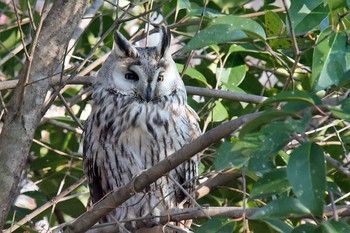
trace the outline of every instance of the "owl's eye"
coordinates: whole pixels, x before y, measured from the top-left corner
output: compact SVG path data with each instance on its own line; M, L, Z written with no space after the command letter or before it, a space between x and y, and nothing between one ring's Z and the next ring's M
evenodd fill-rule
M135 73L126 73L125 75L125 79L134 81L138 81L139 79L138 75Z
M158 82L161 81L165 80L164 79L164 75L163 74L159 74L158 78Z

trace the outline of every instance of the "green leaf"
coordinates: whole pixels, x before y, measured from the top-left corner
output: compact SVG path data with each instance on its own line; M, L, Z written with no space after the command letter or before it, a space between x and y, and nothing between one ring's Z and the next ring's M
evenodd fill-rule
M200 31L196 36L191 39L185 47L183 51L184 53L211 45L216 44L231 42L249 38L258 38L265 41L266 36L264 31L262 27L256 22L250 19L236 16L224 16L213 20L211 24L206 28Z
M256 147L254 144L250 144L246 142L245 142L240 141L235 143L229 142L224 142L219 148L215 157L215 161L214 165L216 170L220 170L227 169L235 167L241 167L249 158L248 156L244 154L244 151L249 150L249 148Z
M191 9L191 5L189 0L177 0L177 7L176 5L177 10L184 9Z
M272 103L285 102L294 101L303 102L307 103L311 105L317 105L321 104L321 103L320 99L305 92L301 91L286 91L288 92L283 92L278 94L275 96L270 97L258 106L259 107L265 106Z
M271 170L273 166L272 163L272 157L277 155L279 151L283 149L287 144L290 141L289 132L285 131L274 130L270 132L272 133L267 134L261 142L260 146L257 150L253 152L248 164L248 170L256 172L260 172L262 173Z
M342 101L341 102L341 107L344 111L349 112L350 112L350 98L347 98Z
M30 167L32 170L49 169L53 169L53 170L57 167L69 161L66 157L59 156L56 154L52 152L49 152L49 153L41 157L39 157L35 159L31 162Z
M324 153L321 147L314 143L308 142L303 144L292 152L287 166L287 173L288 179L292 187L293 191L303 205L309 209L315 216L322 216L323 213L324 195L326 188L326 179L325 164Z
M272 11L268 11L265 15L265 26L266 32L268 37L280 36L284 30L284 25L282 22L282 21L278 15L278 14Z
M295 217L302 216L306 214L309 214L310 212L299 200L291 197L282 197L284 198L277 199L269 203L265 206L261 208L255 213L250 217L253 219L273 219L275 218L282 219L290 217Z
M330 10L332 10L332 11L336 10L340 8L347 8L348 6L346 1L342 0L327 0L328 5Z
M286 169L284 168L280 168L282 169L275 169L269 172L264 174L261 179L260 179L254 184L249 198L251 199L262 198L270 196L274 194L279 194L284 192L290 189L290 186L287 177Z
M227 119L229 115L226 109L222 104L220 100L216 100L214 103L214 106L212 111L208 116L209 119L214 122L220 122ZM213 106L212 104L211 106Z
M185 74L186 76L187 74L190 78L195 79L204 84L208 87L212 87L207 83L205 76L195 69L190 67L187 67ZM184 65L176 63L177 70L181 73L184 67Z
M195 233L232 233L235 226L235 222L232 220L225 218L214 218L207 220L200 228L195 231Z
M244 80L246 73L247 67L244 63L243 65L235 66L228 68L223 68L222 72L221 73L221 79L220 79L226 89L231 91L235 91L235 88Z
M294 116L295 114L291 112L285 111L278 111L273 110L269 111L266 111L257 117L245 124L240 131L239 137L242 138L248 133L254 130L260 129L259 128L260 126L266 123L273 121L273 120L282 119L289 116Z
M187 14L190 16L197 16L201 17L203 13L204 18L205 17L212 18L221 17L225 15L221 12L217 10L206 7L204 11L203 8L204 7L200 7L192 6L191 11Z
M85 212L86 208L79 199L70 199L63 202L58 203L57 206L62 212L74 218L76 218Z
M191 9L191 5L189 0L177 0L175 12L175 19L177 18L178 14L181 9L186 9L190 11Z
M344 75L350 68L350 48L347 43L347 37L346 33L342 32L332 32L330 28L328 28L321 33L317 41L317 45L314 50L312 68L312 83L315 91L319 91L329 87L333 85L337 85L349 79L348 75Z
M265 31L261 25L255 21L251 19L232 15L228 15L230 16L225 16L214 19L211 24L213 25L217 25L228 24L232 27L239 29L245 32L250 37L255 39L259 39L263 41L265 41L266 37Z
M199 49L213 44L217 44L231 42L240 40L248 38L248 36L241 30L233 27L228 24L223 24L219 25L216 25L210 26L202 30L194 37L190 40L183 50L183 53L190 52L188 51Z
M334 182L327 181L327 191L331 192L336 195L341 196L343 195L340 189L336 183Z
M327 17L329 12L327 5L325 5L323 0L310 0L306 1L302 0L293 0L289 9L289 12L293 27L296 34L303 34L308 32L312 30L316 27L319 26L322 21Z
M310 233L314 232L316 233L315 230L319 227L316 225L312 225L314 224L305 223L307 224L303 224L294 229L291 233L307 233L311 232Z
M347 223L342 220L337 221L333 220L328 220L330 221L324 221L322 224L322 228L323 228L325 233L349 233L350 231L350 227Z
M255 49L254 47L249 45L250 44L237 45L239 44L232 44L229 48L228 54L230 54L236 52L241 52L260 54L258 55L263 54L269 54L266 52L260 51Z
M350 99L348 98L347 98L342 101L341 102L341 106L328 106L329 110L331 110L332 114L336 116L337 118L345 120L349 122L350 122Z
M278 14L272 11L268 11L265 15L265 26L268 38L269 37L271 37L286 36L286 32L285 27L282 21L278 15ZM289 48L292 46L292 42L291 38L277 38L273 39L270 39L269 42L272 48L278 49L281 48Z
M330 111L331 111L333 115L340 119L343 119L347 121L350 121L350 113L343 110L338 107L328 106L330 107L328 107Z
M291 225L281 220L277 219L267 219L263 221L265 222L269 225L274 229L279 232L284 233L288 233L292 232L293 229Z

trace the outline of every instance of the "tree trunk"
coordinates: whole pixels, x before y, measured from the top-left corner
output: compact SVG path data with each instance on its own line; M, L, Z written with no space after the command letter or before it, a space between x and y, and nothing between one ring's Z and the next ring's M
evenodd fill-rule
M38 26L38 33L37 41L34 39L31 46L35 46L30 55L31 59L27 60L23 70L20 75L19 82L12 97L0 136L0 182L2 191L0 193L0 228L2 229L9 210L14 199L20 176L25 167L27 158L34 135L37 126L44 113L42 110L44 101L49 87L49 77L52 77L57 68L62 62L66 48L74 30L81 18L88 0L79 0L75 1L61 0L56 0L53 4L42 24L41 31ZM30 78L26 81L27 71ZM32 60L31 64L29 60Z

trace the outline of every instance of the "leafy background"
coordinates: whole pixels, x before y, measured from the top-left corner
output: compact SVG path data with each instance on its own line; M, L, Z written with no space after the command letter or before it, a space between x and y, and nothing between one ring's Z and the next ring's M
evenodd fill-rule
M173 39L173 50L178 69L186 85L211 90L216 96L196 91L189 91L189 103L199 114L203 131L207 131L227 121L256 112L261 113L258 117L244 125L230 137L219 141L206 150L202 156L200 177L202 181L211 178L213 174L230 172L239 175L219 185L197 201L201 206L241 207L244 213L238 218L217 217L195 220L192 228L197 232L350 232L348 198L350 190L349 169L350 118L349 81L350 75L349 2L340 0L280 1L219 0L207 1L174 0L170 1L104 1L90 17L90 21L74 46L72 56L66 56L62 76L94 76L113 46L113 28L118 25L121 32L133 41L143 39L151 22L159 23L160 19L171 28ZM89 85L77 84L64 86L37 128L31 151L15 203L8 216L5 229L31 214L16 232L35 232L41 227L50 229L70 221L85 212L89 196L87 186L83 179L82 160L80 144L82 128L91 108ZM5 115L13 90L3 86L6 82L17 78L25 60L24 44L28 47L35 33L34 26L40 18L40 1L31 0L16 2L16 9L12 2L2 0L0 4L0 118ZM89 10L98 1L90 1ZM345 208L348 212L341 212L339 208ZM66 191L73 184L73 191ZM49 206L42 211L41 206Z

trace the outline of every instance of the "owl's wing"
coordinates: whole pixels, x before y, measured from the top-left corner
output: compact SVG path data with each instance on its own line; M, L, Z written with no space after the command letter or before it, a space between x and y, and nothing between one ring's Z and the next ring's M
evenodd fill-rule
M183 186L189 193L195 189L196 183L196 178L198 175L198 168L200 159L198 154L185 162L176 169L176 174L178 182L183 185ZM198 123L199 119L197 114L190 106L186 105L186 116L185 116L188 120L189 126L188 128L191 138L189 142L201 135L201 131ZM186 196L181 190L175 191L176 198L178 203L182 202L186 197Z
M103 191L103 189L101 183L102 178L101 177L99 170L91 157L90 157L86 159L87 160L83 163L87 164L85 166L86 174L88 174L88 182L90 191L90 195L92 199L92 202L95 203L99 201L105 194Z
M101 151L97 150L97 151L93 149L94 139L93 132L93 123L90 117L86 120L83 138L83 150L84 160L83 162L85 173L87 176L88 183L90 191L90 195L93 203L97 202L106 194L103 189L102 185L102 175L101 170L98 165L98 160L97 162L98 155Z
M200 136L201 135L201 131L198 123L200 119L196 112L188 105L186 105L186 117L189 119L190 127L189 126L191 138L192 140Z

